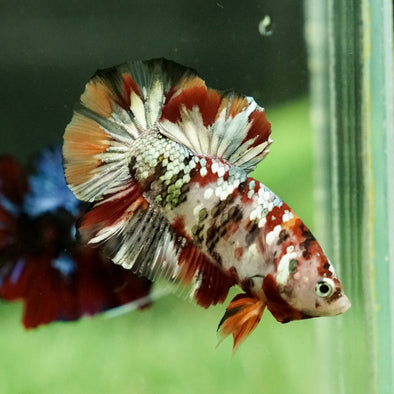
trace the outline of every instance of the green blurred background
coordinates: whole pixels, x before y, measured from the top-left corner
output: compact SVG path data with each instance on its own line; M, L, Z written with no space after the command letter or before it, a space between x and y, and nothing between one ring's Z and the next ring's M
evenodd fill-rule
M272 152L253 174L284 199L313 230L313 153L309 114L307 61L303 33L302 1L186 1L128 1L70 2L22 1L1 5L0 42L2 50L0 56L1 152L12 153L25 162L45 144L59 141L85 83L95 70L133 59L145 59L164 56L197 69L209 86L221 89L233 88L248 95L253 95L266 110L273 127ZM316 326L313 319L281 325L267 312L257 329L231 359L231 339L226 340L217 348L216 328L226 305L202 309L187 299L173 295L160 298L150 309L110 319L100 316L71 323L56 323L27 333L20 325L21 305L0 302L0 393L313 393L320 387L319 372L326 362L315 345ZM273 35L262 37L257 26L266 14L272 18Z

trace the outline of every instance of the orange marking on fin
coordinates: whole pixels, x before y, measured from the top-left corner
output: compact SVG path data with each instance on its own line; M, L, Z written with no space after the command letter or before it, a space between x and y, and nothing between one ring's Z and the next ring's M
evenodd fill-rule
M295 216L286 222L282 223L282 228L287 229L293 229L296 225L297 222L301 222L301 221L294 213L293 215Z
M237 96L232 99L231 105L229 105L229 102L231 98L231 96L225 96L222 100L218 109L215 120L218 118L223 109L227 110L226 118L232 117L233 118L245 108L246 108L250 105L249 104L245 97L241 96Z
M239 346L249 335L256 327L260 320L264 311L266 304L264 300L253 297L247 294L239 294L232 300L227 308L225 313L219 324L218 330L223 339L224 338L231 334L233 335L233 354Z
M98 114L106 118L109 118L113 110L112 109L111 100L114 100L113 94L109 88L101 81L95 78L87 83L84 92L81 97L81 101L83 105Z
M241 112L250 105L250 104L246 98L241 96L242 97L237 96L239 97L234 97L233 101L232 101L230 109L228 113L228 117L230 116L234 117L236 115Z
M64 137L63 154L67 159L65 162L65 174L68 183L78 185L87 181L92 176L91 172L101 164L101 161L96 158L95 155L102 153L110 146L109 137L94 121L75 112L73 119L67 127Z
M171 89L170 94L174 92L176 92L173 94L179 94L182 90L189 89L196 87L205 87L205 83L200 77L194 76L196 77L188 78L184 78L180 79L178 83Z
M144 210L146 210L147 209L149 205L147 201L146 201L144 197L140 196L141 197L138 197L136 201L133 202L129 207L126 212L126 214L129 218L131 216L140 208Z

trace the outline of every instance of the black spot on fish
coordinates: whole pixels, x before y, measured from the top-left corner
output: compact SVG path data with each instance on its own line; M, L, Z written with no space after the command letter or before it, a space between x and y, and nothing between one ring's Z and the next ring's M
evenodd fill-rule
M212 217L215 218L223 211L224 207L223 201L220 201L219 203L212 208L211 213Z
M177 206L178 205L186 201L187 199L187 194L185 193L183 194L181 194L178 198L178 202Z
M245 189L248 184L248 182L246 181L242 182L241 182L238 187L238 191L241 196L245 190Z
M222 259L218 252L215 250L216 246L219 241L221 237L221 228L219 228L214 224L207 229L207 233L206 246L208 250L209 254L218 264L222 265Z
M342 296L342 292L341 289L337 288L333 294L328 298L327 299L327 303L329 303L329 304L335 301Z
M288 231L284 229L280 231L277 243L277 245L280 245L288 239L290 235Z
M246 245L249 246L253 243L256 237L259 233L259 229L257 223L254 222L252 226L248 229L248 232L245 237Z
M176 174L177 178L178 179L184 178L183 177L185 174L184 170L181 170Z
M191 230L194 243L198 246L200 246L202 243L204 239L202 232L204 228L204 225L198 224L197 224L193 226Z
M226 234L227 230L225 226L221 226L219 230L219 237L222 237Z
M233 206L229 209L228 213L229 219L236 223L240 221L242 219L243 215L242 214L242 210L238 207L240 206Z
M212 253L210 253L211 256L215 261L217 263L220 265L222 265L222 259L220 255L215 251L212 251Z
M202 166L198 165L195 168L191 169L190 173L189 171L189 175L191 178L192 180L199 172L201 167Z
M227 211L227 209L234 201L234 197L231 193L225 200L220 201L212 208L211 213L212 217L215 218L221 214L222 212ZM229 212L231 209L230 207Z
M310 244L316 240L312 234L309 229L308 230L304 224L302 224L301 227L303 237L305 237L305 239L300 245L301 248L304 249L303 256L304 258L308 259L312 256L311 255L309 251Z
M207 230L207 238L206 245L209 251L212 252L216 245L219 239L219 236L217 227L215 225L211 225Z
M136 170L135 166L136 164L136 158L135 156L131 156L129 162L128 166L129 172L132 178L135 178Z
M166 170L166 167L163 166L162 162L159 161L155 168L155 176L157 179L161 176L165 174Z

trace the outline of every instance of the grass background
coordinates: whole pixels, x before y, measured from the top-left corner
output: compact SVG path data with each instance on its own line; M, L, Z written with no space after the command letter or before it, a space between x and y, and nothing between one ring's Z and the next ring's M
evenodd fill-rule
M22 311L21 304L0 303L0 393L59 393L221 393L313 393L319 386L319 369L322 368L320 355L314 341L315 325L314 319L280 325L267 311L256 330L231 359L231 339L227 339L217 348L216 328L224 312L225 304L205 310L186 299L172 295L161 298L147 311L130 313L113 319L107 319L102 316L70 323L55 323L27 333L19 323ZM312 184L313 172L311 135L307 100L302 100L267 110L267 115L273 126L273 150L253 174L285 200L312 229L314 208Z

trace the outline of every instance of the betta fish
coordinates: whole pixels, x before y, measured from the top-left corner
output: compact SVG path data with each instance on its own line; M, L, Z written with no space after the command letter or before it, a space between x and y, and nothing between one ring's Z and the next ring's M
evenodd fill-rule
M202 308L224 302L231 287L236 285L242 290L229 304L217 329L222 338L232 334L234 350L254 330L266 308L281 323L317 316L338 315L351 306L332 265L307 227L288 205L263 184L247 175L269 153L271 127L262 108L251 98L231 91L223 92L208 88L194 70L164 59L145 61L135 61L98 71L87 84L64 135L63 153L65 174L68 185L78 199L91 203L91 208L81 218L78 230L81 240L90 245L98 245L113 262L152 280L162 278L191 286L191 295Z
M133 302L140 307L148 306L151 282L145 278L138 277L130 271L114 265L99 250L78 243L75 238L75 222L82 205L66 186L63 173L61 148L44 149L36 162L37 171L28 177L18 162L10 156L0 157L0 297L9 301L22 300L24 304L23 325L28 329L57 320L68 321L77 319L85 315L92 315Z

